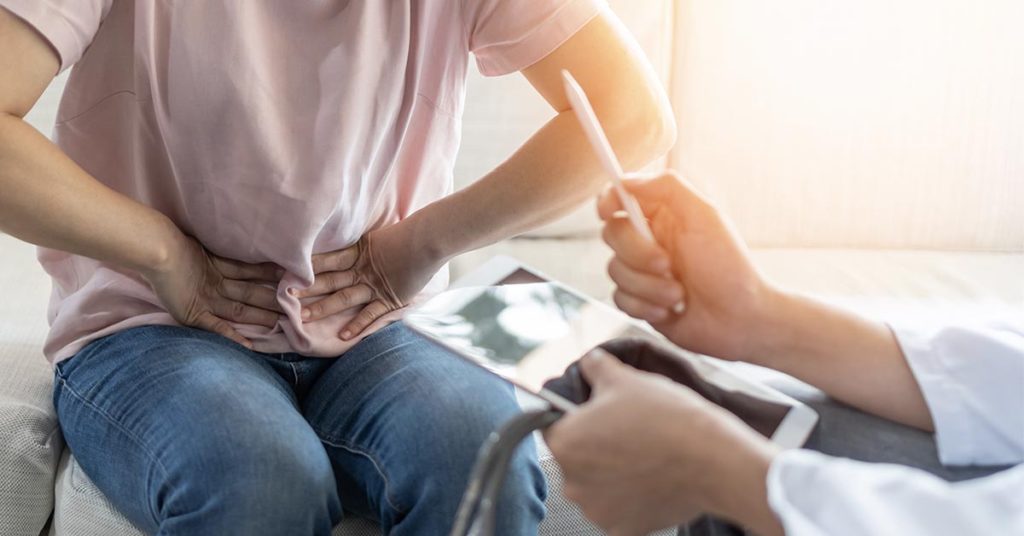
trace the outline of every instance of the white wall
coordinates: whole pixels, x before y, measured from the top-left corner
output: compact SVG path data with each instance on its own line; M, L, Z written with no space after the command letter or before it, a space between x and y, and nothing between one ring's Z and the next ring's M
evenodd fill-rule
M1014 0L788 0L780 3L754 0L678 0L674 99L681 131L674 161L714 195L737 221L744 236L761 245L866 246L1024 251L1024 3Z
M45 134L50 135L54 123L56 118L59 102L70 71L65 71L54 80L46 90L26 117L26 120L36 128Z

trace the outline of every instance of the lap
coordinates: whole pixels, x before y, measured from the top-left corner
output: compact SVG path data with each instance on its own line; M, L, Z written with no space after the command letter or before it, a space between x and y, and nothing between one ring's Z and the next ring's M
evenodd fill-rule
M149 326L126 330L92 343L74 357L58 366L54 400L68 445L92 480L132 522L152 531L166 519L167 499L192 495L192 501L178 501L177 510L192 508L196 498L218 494L232 497L226 501L266 505L267 497L252 495L262 489L276 498L324 496L331 513L339 495L346 509L377 519L388 529L405 519L411 533L437 532L452 519L479 448L488 434L519 411L513 389L505 382L395 324L371 336L336 360L255 354L211 333L181 327ZM506 525L528 533L543 514L544 479L531 442L518 455L509 478ZM306 484L309 492L287 488Z
M373 335L332 363L311 389L303 404L304 415L325 444L331 457L346 507L367 515L402 518L419 498L419 488L429 485L446 488L458 501L478 450L487 435L520 411L513 388L501 379L413 333L399 322ZM524 447L522 457L535 462L535 447L531 442Z
M329 465L319 440L306 423L289 386L265 361L221 337L197 330L166 326L148 326L127 330L94 342L68 361L58 364L54 400L64 436L76 459L104 493L134 522L152 529L161 517L169 486L197 486L230 471L232 478L258 480L267 467L258 467L259 460L275 460L275 466L318 464L329 475Z
M302 404L304 414L323 439L361 443L373 442L373 434L397 434L420 435L428 434L439 424L430 421L461 417L460 427L470 427L474 424L492 425L495 417L510 417L519 411L514 389L505 381L415 334L400 323L395 323L367 339L332 363L316 382ZM388 419L376 422L377 426L365 427L366 420L385 415Z

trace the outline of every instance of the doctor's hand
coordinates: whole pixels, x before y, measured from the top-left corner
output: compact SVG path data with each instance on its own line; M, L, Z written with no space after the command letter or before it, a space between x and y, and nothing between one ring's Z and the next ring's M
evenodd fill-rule
M353 246L332 252L314 255L312 261L315 277L313 285L306 289L295 291L293 295L300 298L315 297L320 298L305 304L301 313L303 322L315 321L349 309L359 308L359 313L337 333L340 339L349 340L357 336L381 316L406 306L425 286L444 264L443 260L433 258L419 249L409 219L398 223L369 232Z
M744 244L730 224L706 198L672 172L656 178L624 181L625 188L636 197L649 222L657 243L650 242L637 233L623 214L620 202L612 190L605 191L598 203L599 216L606 222L602 237L616 253L607 268L616 286L614 301L627 314L646 321L676 344L693 351L727 359L745 359L756 351L776 292L755 269ZM672 306L681 299L685 301L685 310L675 313Z
M273 263L249 264L216 256L205 249L198 241L179 232L167 262L142 274L170 315L182 325L194 327L219 334L251 349L252 343L236 331L230 322L271 327L276 325L282 313L276 295L275 287L283 275L283 270Z
M585 515L613 536L643 535L659 529L686 523L705 511L752 527L760 534L782 534L782 530L767 504L766 477L777 449L733 415L665 377L635 370L598 348L583 359L580 369L593 390L590 401L562 418L545 432L546 441L564 473L566 497L580 505Z

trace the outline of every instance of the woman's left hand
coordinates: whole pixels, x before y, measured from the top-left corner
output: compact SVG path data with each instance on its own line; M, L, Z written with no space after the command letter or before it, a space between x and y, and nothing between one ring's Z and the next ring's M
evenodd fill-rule
M304 305L301 314L303 322L315 321L352 308L362 306L358 314L341 329L338 335L342 340L350 340L358 335L375 321L386 314L406 306L413 297L418 294L443 265L443 261L436 261L421 253L403 226L405 221L366 233L357 244L344 249L314 255L312 259L315 281L308 289L294 291L293 295L299 298L316 297L320 299Z

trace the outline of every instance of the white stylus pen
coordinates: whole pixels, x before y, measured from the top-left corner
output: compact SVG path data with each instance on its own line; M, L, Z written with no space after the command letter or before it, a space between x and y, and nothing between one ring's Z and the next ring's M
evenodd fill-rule
M644 215L636 199L623 188L621 180L624 172L582 88L567 70L561 70L568 99L593 149L606 172L611 178L614 189L635 230L646 239L652 242L655 240Z
M651 242L655 242L654 236L636 199L626 191L620 179L624 176L624 172L582 88L567 70L561 71L568 100L602 166L611 178L614 189L633 227L642 237ZM678 314L684 312L685 306L681 300L672 310Z

